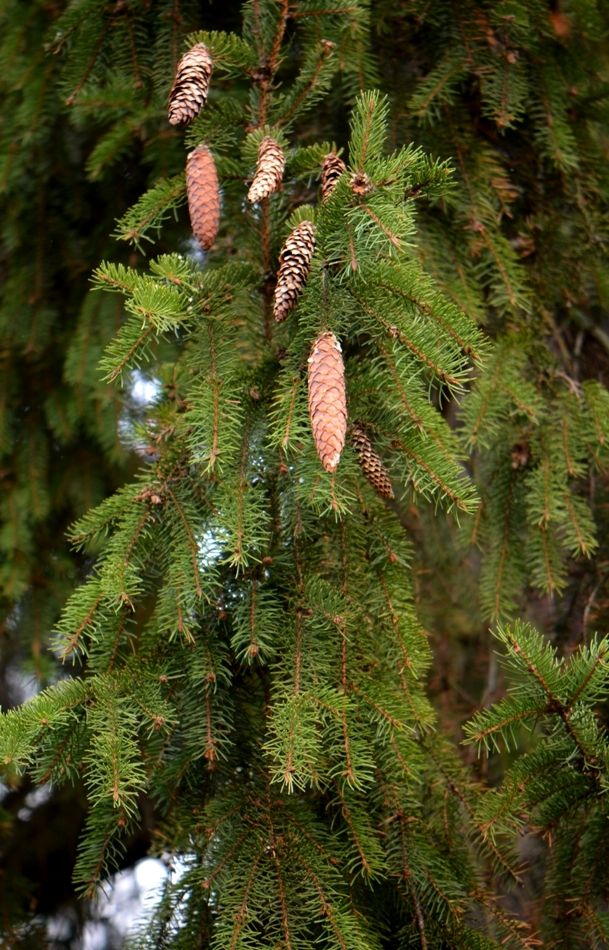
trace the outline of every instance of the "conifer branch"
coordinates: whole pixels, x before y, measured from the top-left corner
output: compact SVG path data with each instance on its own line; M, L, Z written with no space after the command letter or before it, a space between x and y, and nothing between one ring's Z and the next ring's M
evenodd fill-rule
M206 723L206 742L203 754L208 763L208 767L210 770L214 768L214 764L218 758L217 749L217 743L213 735L212 716L212 699L210 690L208 686L205 693Z
M307 876L312 883L317 893L321 909L322 916L326 918L336 939L341 950L349 950L342 932L336 919L336 916L333 910L331 901L328 898L318 878L310 868L303 863L303 868Z
M140 89L143 85L141 67L139 60L136 42L135 41L131 12L127 8L126 13L127 30L129 37L129 43L135 82L135 88Z
M281 870L281 865L276 853L276 847L273 843L273 857L275 865L281 914L281 920L286 950L292 950L291 931L286 896L286 889Z
M105 38L104 30L102 29L99 34L94 48L85 70L75 87L65 100L66 106L72 106L91 75L95 67L103 46Z
M500 851L492 837L488 834L486 829L483 831L481 824L478 820L474 810L468 801L462 790L452 781L448 779L447 784L447 788L459 801L466 812L470 821L474 825L484 842L485 847L487 847L491 853L496 864L517 884L522 885L522 876L511 865Z
M303 656L302 655L302 632L303 622L302 613L299 608L296 613L295 624L295 637L294 660L294 681L293 689L295 695L299 695L301 691L302 665Z
M526 719L532 719L537 721L546 708L545 704L542 706L524 709L510 709L504 717L471 734L472 741L484 743L496 732L503 732Z
M413 722L422 723L420 711L415 704L406 672L410 675L414 675L414 665L401 632L399 622L393 609L386 584L382 575L378 575L385 600L389 612L395 640L402 662L397 668L397 672L401 691L406 699Z
M437 472L432 469L418 453L401 441L396 440L395 446L415 461L415 462L429 477L438 487L443 495L447 497L451 503L460 510L466 512L470 512L473 506L458 495L441 477ZM417 477L412 475L413 484L417 487Z
M449 322L440 315L437 308L418 296L385 281L381 278L378 282L378 288L392 295L410 302L419 310L440 326L443 331L455 341L464 354L470 357L475 363L481 363L483 358L482 353L472 347L472 343L464 338Z
M253 23L252 28L252 32L255 42L260 66L264 61L264 55L261 24L261 0L251 0L252 14Z
M379 311L366 303L360 295L351 290L350 292L361 308L383 327L389 337L398 340L437 377L450 386L460 388L461 384L460 380L448 373L427 354L422 351L406 334L402 328L398 328L382 315ZM380 351L387 357L389 352L378 343ZM404 394L402 395L406 406L408 403Z
M347 716L347 711L344 707L340 709L340 714L343 742L343 748L345 759L345 765L342 774L348 784L356 784L356 778L353 766ZM347 697L349 690L349 684L347 664L347 640L344 619L336 616L333 620L339 631L341 642L341 686L343 695Z
M362 209L379 228L387 238L394 248L399 251L402 249L402 242L399 237L390 230L372 210L369 206L364 203L360 205Z
M165 492L169 495L182 523L185 532L188 539L191 555L196 595L200 600L203 596L203 592L201 584L199 567L198 562L198 549L197 544L183 509L174 493L167 482L164 486Z
M322 857L327 867L332 868L336 866L336 860L333 856L331 851L324 847L310 832L307 827L292 814L287 812L286 817L287 823L295 829L293 842L297 850L302 839L311 845L314 851Z
M351 15L355 14L359 12L359 7L352 5L350 6L336 7L316 9L298 9L296 6L290 10L290 17L296 20L311 17Z
M605 670L609 657L609 645L603 641L594 655L588 669L578 685L566 706L566 711L569 716L576 704L587 690L593 679L599 671L605 676Z
M103 598L103 594L100 594L92 605L86 615L72 635L63 649L61 657L64 660L77 649L82 635L91 622Z
M583 527L572 497L570 493L566 492L563 497L564 506L569 517L570 523L576 535L578 552L585 557L590 557L597 546L596 540L590 537Z
M279 0L279 14L277 26L271 49L267 61L267 67L272 74L277 70L278 59L286 28L289 12L289 0Z
M139 352L143 352L145 345L149 339L155 332L155 328L153 324L149 324L142 331L124 353L120 360L113 367L107 374L105 378L107 382L114 382L118 379L122 378L124 372L130 366L135 355Z
M428 945L425 925L425 921L420 901L414 885L411 879L408 879L407 884L408 890L414 906L416 922L419 934L421 950L427 950ZM408 869L408 865L404 864L406 872Z
M127 621L127 618L123 611L120 617L119 623L115 632L111 651L107 663L107 667L108 671L112 671L115 668L120 644L122 639Z
M244 884L242 899L240 904L234 915L234 925L231 937L230 950L237 950L243 928L248 919L248 902L263 855L260 851L252 863L251 870Z
M62 772L67 773L68 769L69 758L64 758L66 750L70 745L72 738L71 732L57 745L55 754L48 765L46 769L37 776L38 780L40 784L45 784L53 779L57 767L61 762L62 766ZM61 780L58 774L56 779Z
M148 232L153 229L159 231L168 215L173 212L184 202L186 195L184 174L180 174L170 179L162 179L142 196L135 205L118 220L115 235L120 240L126 241L139 247L142 240L151 240L148 236Z
M355 683L351 682L350 687L354 693L362 697L365 703L372 709L394 729L400 731L404 726L403 722L392 715L390 711L373 700L371 696Z
M111 828L106 833L99 847L99 858L89 875L86 881L83 882L83 896L87 899L93 899L96 893L97 887L102 876L106 861L107 851L110 843L116 832L116 828Z
M361 866L361 873L366 878L370 878L373 874L373 867L369 862L357 831L348 805L338 783L334 783L338 800L340 804L341 814L345 821L348 831L355 846L359 857L359 862Z
M215 10L213 31L196 31L197 3L75 0L63 10L11 0L0 16L0 84L7 101L0 150L2 198L0 333L0 596L11 677L1 676L9 702L20 657L30 656L37 676L54 684L0 718L0 758L7 787L3 863L12 906L0 906L10 943L45 928L44 893L13 862L24 823L17 808L47 814L17 781L52 782L49 805L62 807L60 783L82 786L89 808L75 873L92 898L104 876L133 862L131 843L145 815L157 850L185 865L133 941L142 950L193 943L243 950L259 943L367 950L408 942L427 949L536 945L531 905L545 941L579 947L608 942L604 853L609 752L600 706L609 695L608 642L575 648L590 620L605 623L609 395L603 384L608 192L603 135L609 116L600 45L609 25L602 3L566 12L523 0L512 18L489 8L469 17L446 0L413 0L407 13L389 0L244 0L242 33L234 29L234 10ZM387 467L387 484L405 497L385 503L364 484L356 452L344 451L337 472L324 473L315 451L303 374L312 343L325 335L341 340L346 379L329 432L341 434L346 406L368 436L367 462ZM519 622L497 630L508 693L489 705L475 701L485 685L486 618L529 609L532 586L553 595L534 604L547 635ZM184 200L184 150L214 158L218 176L195 227L205 253L199 254L178 211ZM181 49L195 62L193 108L171 113L194 120L184 136L166 124L163 105ZM283 239L306 221L311 229L300 263L281 273L286 300L299 306L281 327L273 324L273 294ZM499 756L479 769L442 733L464 718L464 704L474 710L464 740ZM132 266L105 262L94 271L95 298L85 298L82 280L112 228ZM521 872L512 846L525 829L543 856L533 880ZM170 252L147 262L124 246L159 238ZM54 650L44 638L71 579L81 577L59 620ZM73 553L61 553L58 539L77 511ZM245 205L248 178L265 154L269 163ZM523 882L514 917L506 909L505 888ZM70 679L53 668L71 655L81 661ZM458 515L475 511L474 528L461 529ZM429 684L430 640L440 647ZM464 667L468 689L455 688L455 671ZM222 194L222 228L212 248Z
M523 646L510 636L508 641L514 653L522 657L526 667L541 687L547 699L547 711L557 713L561 720L567 733L580 753L583 767L592 769L590 774L599 782L600 776L597 770L598 761L595 754L588 750L573 725L571 718L571 712L552 691L542 672Z
M334 54L334 44L326 40L322 40L319 50L311 65L307 64L303 71L300 88L290 95L286 100L275 117L275 122L281 126L287 126L304 107L313 108L312 93L321 94L331 77L331 72L325 68L328 60ZM323 83L324 75L327 71L327 77Z
M472 892L472 897L481 904L496 918L507 935L506 939L516 940L516 945L524 950L528 950L540 946L540 942L536 935L525 921L515 919L507 914L502 908L498 906L493 894L488 893L481 888L477 888Z
M233 857L238 853L242 846L251 835L251 830L249 829L238 836L229 849L225 851L221 858L213 867L210 873L202 883L202 887L209 891L214 882L227 865L229 865Z
M501 616L502 608L502 596L506 566L510 551L510 534L512 510L512 503L515 480L515 474L511 473L510 477L507 497L504 510L503 527L499 547L498 558L498 562L493 589L493 610L492 617L496 619Z

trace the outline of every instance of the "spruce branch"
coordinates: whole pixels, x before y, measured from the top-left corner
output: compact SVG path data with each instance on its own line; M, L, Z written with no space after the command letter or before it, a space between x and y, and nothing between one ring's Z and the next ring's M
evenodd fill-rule
M154 230L158 234L169 215L175 215L178 207L184 203L186 195L184 176L181 174L171 179L161 180L140 198L134 206L118 221L115 236L120 240L126 241L141 249L141 240L153 241L147 233Z

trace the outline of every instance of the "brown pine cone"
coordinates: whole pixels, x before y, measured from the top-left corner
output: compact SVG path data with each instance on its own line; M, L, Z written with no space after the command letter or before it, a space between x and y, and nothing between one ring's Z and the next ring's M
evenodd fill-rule
M207 98L213 65L212 59L208 49L203 43L199 43L190 49L181 59L178 64L175 79L169 96L168 117L170 124L175 125L192 121L199 113Z
M203 249L208 250L213 244L218 233L220 217L220 196L218 179L214 159L210 150L204 145L200 145L188 155L186 169L186 176L188 207L193 234Z
M256 203L278 190L282 182L285 163L284 152L278 143L271 137L266 137L260 143L255 174L248 192L248 200L252 203Z
M325 470L329 472L336 471L345 441L347 421L346 394L343 362L340 343L332 332L324 332L315 340L308 362L308 398L309 412L316 449Z
M315 228L311 221L303 221L292 230L279 255L280 266L277 277L277 282L274 294L273 312L276 322L283 322L295 305L306 283L315 246Z
M346 165L336 153L332 152L325 156L322 164L321 181L321 195L323 203L327 200L334 189L339 178L346 169Z
M351 426L351 442L358 455L361 468L366 478L372 486L382 497L390 499L394 498L394 493L389 474L379 456L374 449L366 432L362 426L356 423Z

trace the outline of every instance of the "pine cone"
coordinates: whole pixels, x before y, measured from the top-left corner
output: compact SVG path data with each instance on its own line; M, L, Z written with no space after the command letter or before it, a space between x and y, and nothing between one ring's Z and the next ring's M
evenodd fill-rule
M327 200L334 189L339 178L346 169L346 165L336 153L332 152L325 156L322 164L321 181L321 195L323 203Z
M279 255L280 266L274 296L273 312L276 322L282 322L293 308L306 283L315 246L315 227L311 222L305 220L296 226L289 235Z
M366 478L380 496L390 499L394 498L394 492L389 475L379 456L374 449L366 432L360 424L353 424L351 428L351 442L358 455L361 468Z
M266 137L260 143L255 174L248 192L248 199L251 203L255 203L267 197L278 189L282 181L285 164L284 152L278 143L271 137Z
M308 396L309 412L316 449L324 468L329 472L334 472L338 465L345 440L347 419L346 397L343 361L340 344L332 332L324 332L315 341L308 362Z
M170 124L175 125L192 121L199 113L207 98L213 63L208 49L203 43L199 43L190 49L181 59L178 64L175 79L169 96L168 117Z
M188 206L193 234L203 249L208 250L213 245L218 232L220 217L220 196L218 179L214 159L210 150L204 145L200 145L187 157L186 175Z

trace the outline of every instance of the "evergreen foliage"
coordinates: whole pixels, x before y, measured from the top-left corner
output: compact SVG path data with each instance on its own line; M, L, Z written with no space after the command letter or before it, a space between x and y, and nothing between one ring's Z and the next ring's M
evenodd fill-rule
M36 695L1 716L0 758L7 787L75 787L88 804L73 876L80 895L92 899L113 869L128 866L141 824L148 825L150 852L184 870L169 878L156 912L128 940L132 948L459 948L609 946L609 878L603 863L609 758L602 706L609 690L609 641L588 636L588 623L606 623L609 336L605 329L607 51L608 12L591 0L558 7L531 0L367 4L366 0L248 0L233 11L203 11L195 0L83 0L25 5L12 1L0 15L0 80L10 116L0 138L1 266L6 275L0 307L2 512L0 581L9 678L13 657L30 652L38 680ZM350 422L365 427L391 480L395 499L379 498L347 445L335 474L325 472L315 451L307 409L307 363L314 340L327 331L342 342ZM222 186L219 238L205 255L188 236L185 155L202 143L212 151ZM214 60L208 102L185 131L167 125L167 97L180 55L203 42ZM272 320L278 254L288 234L303 220L315 225L315 249L305 285L284 324ZM443 672L442 640L486 642L491 623L508 690L492 653L482 673L464 660L465 712L452 697L447 717L435 671ZM2 901L4 935L15 946L36 946L41 925L26 882L14 880ZM252 206L245 201L261 141L268 136L286 152L284 187ZM330 151L340 153L347 167L324 202L319 195L321 164ZM535 879L522 865L523 832L538 836L542 867ZM146 379L156 396L138 408L133 389ZM63 164L75 177L69 193L56 177ZM58 546L70 521L71 555ZM467 716L464 747L452 740ZM478 766L469 755L472 744L485 753Z

